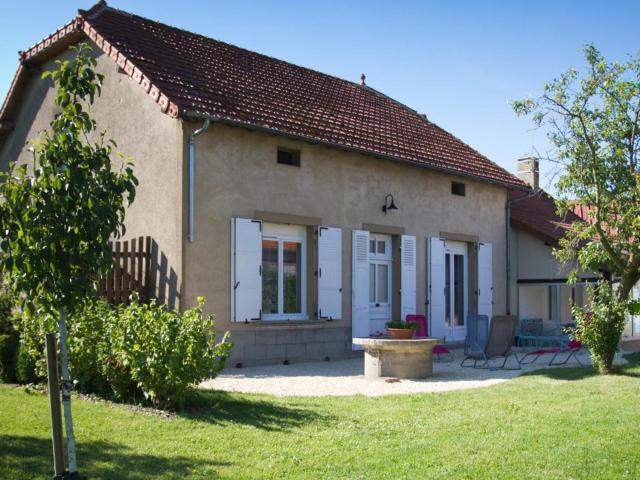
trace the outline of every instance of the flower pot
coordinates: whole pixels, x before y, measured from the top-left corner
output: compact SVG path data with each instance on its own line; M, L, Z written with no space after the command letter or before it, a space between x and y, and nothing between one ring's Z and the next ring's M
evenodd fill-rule
M414 329L403 329L387 328L387 331L390 339L409 339L413 338L415 331Z

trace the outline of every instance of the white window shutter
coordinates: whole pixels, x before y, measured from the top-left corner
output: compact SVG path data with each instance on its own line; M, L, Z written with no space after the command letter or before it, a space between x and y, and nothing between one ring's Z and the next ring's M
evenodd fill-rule
M417 302L416 297L416 236L402 235L401 238L401 319L405 320L407 315L416 313Z
M445 242L443 239L432 237L428 239L428 309L429 335L433 337L445 338L447 334L445 327Z
M323 319L342 319L342 230L338 228L319 226L318 229L318 318Z
M369 337L369 232L361 230L353 230L352 237L352 333L353 338L360 337ZM354 344L353 349L358 350L363 348Z
M233 218L231 228L232 255L231 282L231 320L241 322L261 319L262 303L262 279L261 275L262 263L262 223L258 220L239 218Z
M489 243L479 243L477 255L478 289L477 294L478 314L487 315L490 320L493 312L493 286L492 263L492 245Z

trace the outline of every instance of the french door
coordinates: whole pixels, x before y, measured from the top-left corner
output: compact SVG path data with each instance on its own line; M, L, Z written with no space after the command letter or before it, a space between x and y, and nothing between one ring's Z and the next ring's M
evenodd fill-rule
M370 334L374 335L384 332L386 322L391 321L392 297L392 241L391 236L378 234L370 234L369 245L369 326Z
M468 309L468 277L467 244L459 242L446 242L445 249L445 309L444 328L447 339L454 341L464 340L466 333L466 320Z

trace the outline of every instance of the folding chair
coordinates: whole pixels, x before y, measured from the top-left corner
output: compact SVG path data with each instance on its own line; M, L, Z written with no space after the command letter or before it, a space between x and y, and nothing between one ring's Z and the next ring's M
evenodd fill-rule
M565 345L558 347L547 347L534 350L525 354L520 361L521 365L526 365L535 363L540 357L546 354L554 354L548 365L551 366L565 365L572 357L576 360L578 364L582 366L583 364L577 355L583 348L582 343L576 340L569 340ZM565 353L569 353L563 361L559 362L555 361L558 356ZM528 357L534 358L530 361L526 361Z
M513 355L517 362L517 369L521 369L520 362L516 352L512 350L518 323L517 317L512 315L496 316L492 318L489 328L488 338L485 345L481 346L477 327L486 316L478 315L477 322L468 322L467 326L468 330L468 336L475 335L475 339L470 339L469 346L465 345L465 359L462 361L461 366L472 366L475 368L489 368L489 361L495 358L504 358L502 365L498 367L504 369L509 356ZM474 360L473 365L465 365L466 360ZM475 332L472 323L476 323ZM481 362L479 366L477 362Z

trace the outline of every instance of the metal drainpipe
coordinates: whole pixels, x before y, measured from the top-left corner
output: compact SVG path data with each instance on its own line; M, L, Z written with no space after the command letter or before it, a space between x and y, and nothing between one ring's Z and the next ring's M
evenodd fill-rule
M511 288L511 261L510 257L511 253L511 240L510 227L511 205L521 200L531 197L533 195L525 195L515 199L507 200L505 207L505 214L506 220L505 225L506 247L506 298L506 311L507 315L510 315ZM533 191L531 192L534 194L537 192Z
M188 233L187 237L189 242L194 241L194 221L195 199L195 162L196 158L195 143L195 138L209 128L210 124L210 119L206 118L201 128L194 131L189 137L188 146L189 144L188 179Z

